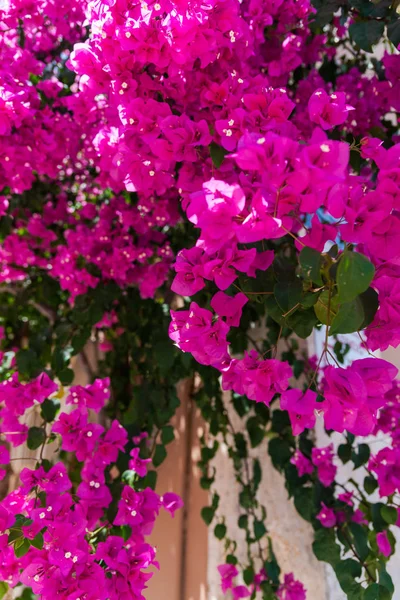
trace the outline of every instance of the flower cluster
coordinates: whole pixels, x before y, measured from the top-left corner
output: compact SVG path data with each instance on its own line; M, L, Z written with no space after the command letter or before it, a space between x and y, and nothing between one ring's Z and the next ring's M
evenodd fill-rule
M17 375L2 384L1 431L14 447L22 444L28 434L28 446L42 448L41 454L47 442L51 441L81 464L78 482L73 476L73 461L53 463L39 458L35 468L24 468L20 474L21 486L9 494L0 504L0 544L2 560L0 575L12 588L20 583L29 587L43 600L54 598L96 600L124 598L135 600L142 597L142 593L151 574L146 571L150 565L157 565L154 548L146 542L161 508L173 513L183 505L179 497L171 493L161 497L150 488L138 490L123 484L116 514L110 517L109 508L113 498L111 492L120 479L111 468L117 461L120 452L124 452L128 442L127 430L115 419L107 429L89 419L91 413L96 414L104 407L110 396L109 379L96 379L92 385L71 387L66 398L66 407L52 423L50 417L43 421L42 427L28 429L18 423L18 418L37 405L42 404L42 416L46 416L43 406L54 401L58 386L44 373L36 379L26 384L19 383ZM140 448L136 446L131 450L132 460L129 466L132 473L142 478L147 473L146 464L151 460L139 457ZM10 458L6 448L2 445L0 459L5 465Z

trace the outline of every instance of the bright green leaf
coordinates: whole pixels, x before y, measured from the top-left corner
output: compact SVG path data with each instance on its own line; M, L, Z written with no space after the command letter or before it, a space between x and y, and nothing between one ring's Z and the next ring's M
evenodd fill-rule
M337 274L338 296L341 303L351 302L360 294L367 290L375 274L375 267L365 256L359 253L346 250L340 259Z
M387 523L391 525L396 523L398 518L398 513L396 508L391 506L383 505L381 508L381 513L382 517L386 522Z

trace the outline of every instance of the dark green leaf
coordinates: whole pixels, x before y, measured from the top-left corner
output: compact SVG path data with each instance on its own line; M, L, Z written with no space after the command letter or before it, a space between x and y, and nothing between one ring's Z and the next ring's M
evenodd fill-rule
M379 584L387 589L392 594L393 594L395 590L393 582L391 576L387 573L385 564L382 560L379 570Z
M362 305L359 299L357 297L355 300L341 304L339 307L338 311L331 324L329 331L329 335L343 334L350 333L360 330L364 319L364 314Z
M313 552L318 560L327 562L334 566L340 561L340 548L336 541L334 530L322 528L316 531L313 546Z
M278 282L274 287L274 295L277 302L284 314L301 302L302 286L300 280L296 279L292 281L286 281Z
M366 476L364 480L364 488L367 493L367 494L371 494L377 489L378 485L377 481L374 477L370 475L371 476Z
M384 31L384 23L380 21L374 20L361 21L361 20L350 25L349 30L350 37L359 47L367 52L372 52L372 46L378 42L383 35Z
M60 401L57 399L46 399L41 405L41 415L45 421L49 423L54 421L56 415L60 408Z
M157 481L157 472L153 470L149 470L143 480L143 488L149 487L154 490L155 490Z
M253 567L250 566L243 571L243 577L244 583L248 586L253 583L254 579L254 571Z
M384 587L376 583L371 584L365 591L363 600L391 600L392 594Z
M312 488L304 487L296 490L294 494L294 502L296 509L301 516L307 521L311 521L314 515L315 511L315 505Z
M291 450L290 445L287 441L279 438L273 438L269 443L268 450L274 465L280 471L290 459L292 454Z
M364 329L371 324L374 319L376 313L378 309L379 305L378 295L376 291L370 287L356 299L361 302L364 314L364 319L361 325L360 329Z
M246 515L241 515L238 520L238 527L241 529L246 529L248 525L248 516Z
M35 427L31 427L28 431L27 445L30 450L35 450L42 446L46 439L46 434L43 428Z
M351 445L347 444L340 444L338 448L338 455L342 462L345 464L351 459L352 449Z
M210 154L213 164L216 168L220 167L225 157L228 152L221 146L217 144L213 141L210 145Z
M303 339L307 339L311 334L315 326L318 322L314 309L310 308L309 310L299 310L288 316L287 321L288 326L291 327L298 336Z
M171 443L175 438L174 432L174 428L170 425L166 425L168 426L163 427L161 434L161 439L163 444L165 445Z
M35 352L31 349L25 349L17 352L16 357L18 372L25 378L34 378L42 370L42 366L40 361L38 357Z
M71 384L73 384L72 383L74 379L74 374L73 370L69 368L66 368L57 374L59 379L62 384L67 386Z
M389 525L394 524L395 524L398 518L398 513L396 508L391 506L383 505L381 508L381 513L382 517Z
M204 521L208 527L210 525L214 517L215 512L213 508L211 507L203 507L201 511L201 516Z
M256 493L260 484L262 476L261 464L259 460L260 459L254 459L253 464L253 488L255 492Z
M299 261L303 271L307 278L308 278L319 286L323 286L323 281L321 275L322 261L322 257L321 253L314 249L309 247L304 247L301 251L299 257Z
M153 458L153 465L156 467L160 466L165 459L167 455L167 453L164 445L162 444L157 444L155 450Z
M370 447L366 444L360 444L358 447L357 452L354 451L352 455L352 461L353 459L355 469L356 469L363 465L367 463L370 457Z
M225 525L223 524L217 524L214 529L214 534L217 539L221 540L225 537L227 529Z
M176 356L174 348L170 342L170 341L156 343L153 348L154 356L161 373L166 375L171 368L175 360L175 356Z
M362 525L353 522L349 524L349 528L353 536L354 540L354 545L359 557L364 562L368 555L370 550L368 544L368 531Z
M363 589L355 579L360 577L362 572L361 565L356 561L352 559L345 559L335 565L335 573L342 590L346 593L348 598L361 600L363 596Z
M266 533L266 528L263 522L263 521L254 520L254 535L256 540L258 540L262 538Z
M258 417L250 417L247 421L246 426L252 448L254 448L261 444L264 438L264 430L260 427Z
M397 48L400 43L400 19L396 17L387 27L387 34L389 39L393 44L396 48Z
M365 256L359 253L346 250L340 259L337 274L338 295L341 303L351 302L360 294L367 290L375 274L375 267Z

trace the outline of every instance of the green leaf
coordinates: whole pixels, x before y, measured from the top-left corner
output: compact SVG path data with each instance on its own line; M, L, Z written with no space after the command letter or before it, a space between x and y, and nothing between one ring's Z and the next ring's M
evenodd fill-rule
M359 47L367 52L372 52L372 46L378 42L383 35L384 31L384 24L382 21L372 20L366 21L358 21L349 26L349 31L350 37Z
M166 375L171 368L174 363L176 355L175 350L171 343L167 340L168 341L159 342L154 345L153 350L156 362L162 374Z
M245 584L249 586L249 585L253 583L254 579L254 571L253 567L249 566L243 572L243 579Z
M356 579L360 577L362 573L361 565L356 561L352 559L345 559L335 565L335 573L342 590L351 598L361 600L363 595L363 589Z
M268 577L273 583L279 583L280 568L276 560L271 560L264 563L264 567L267 573Z
M359 557L361 561L365 561L370 551L368 544L368 532L362 525L353 522L349 524L349 528L353 536L354 540L354 544Z
M340 548L336 541L335 532L331 529L327 529L323 528L316 531L314 541L312 546L314 554L318 560L327 562L334 566L340 561Z
M361 302L364 314L364 320L360 328L361 330L366 328L367 326L371 324L379 307L378 293L374 289L370 287L356 299Z
M260 427L258 417L251 417L247 420L246 427L252 448L254 448L261 444L264 438L264 430Z
M201 510L201 516L204 521L208 527L210 525L214 517L215 512L213 508L209 506L207 507L203 507Z
M29 540L25 538L26 539L20 540L19 540L15 543L14 548L15 555L18 559L19 558L25 555L29 550L31 545Z
M379 584L387 589L392 594L393 594L395 590L393 582L391 577L388 572L387 574L385 562L382 561L379 570Z
M35 427L31 427L28 431L27 445L30 450L35 450L42 446L46 439L46 434L44 428Z
M311 334L315 326L319 322L312 307L308 310L298 310L292 314L287 318L287 323L289 327L291 327L298 336L303 339L307 339ZM314 299L317 301L317 298Z
M33 538L35 539L31 540L31 545L36 548L40 550L43 548L44 542L43 536L41 532L40 532Z
M319 286L323 286L323 281L321 276L321 272L323 259L321 253L314 249L309 247L304 247L301 251L299 257L299 261L303 271L306 276Z
M156 467L160 466L165 459L167 455L166 447L162 444L157 444L155 450L153 458L153 465Z
M375 274L375 267L365 256L359 253L346 250L340 259L337 274L338 296L341 303L351 302L360 294L367 290Z
M399 18L395 18L387 27L387 34L389 39L393 44L393 45L397 48L400 43L400 20Z
M40 361L38 357L35 352L31 349L25 349L17 352L16 357L18 372L25 378L34 378L42 370L42 366Z
M374 583L368 587L365 591L363 600L391 600L392 595L386 588L379 584Z
M338 455L342 462L345 464L351 459L352 449L351 445L347 444L340 444L338 448Z
M364 482L364 488L367 494L371 494L376 490L378 486L378 482L377 481L373 476L370 475L365 477Z
M278 282L274 287L274 294L275 298L283 313L287 313L291 309L301 302L302 288L302 283L297 279L296 279L292 281L286 281Z
M154 490L155 490L156 486L158 473L154 470L149 470L146 475L142 480L143 484L143 488L149 487Z
M74 374L73 370L69 368L66 368L57 374L58 378L62 384L67 386L71 384L73 384L72 383L74 379Z
M212 142L209 147L210 151L210 155L214 166L217 168L219 168L224 160L225 156L229 153L223 147L219 145L214 142Z
M214 529L214 534L217 539L221 540L225 537L227 530L226 526L223 524L217 524Z
M262 478L262 474L261 465L259 459L254 459L253 464L253 488L255 492L256 493L259 487Z
M396 508L390 506L384 505L381 508L381 513L382 517L389 525L394 524L395 524L398 518L398 513Z
M263 522L264 521L255 520L254 523L254 535L256 540L258 540L262 538L266 533L266 528Z
M24 535L21 529L14 526L10 531L10 532L8 536L8 543L10 543L16 540L17 539L24 537Z
M329 335L343 334L350 333L360 330L364 319L364 314L361 302L356 298L355 300L341 304L339 307L338 311L331 324L329 331Z
M298 512L304 519L311 522L315 512L315 504L314 499L313 492L312 488L306 487L296 489L294 496L294 501L295 507Z
M276 437L271 440L268 445L268 450L274 466L279 470L282 470L286 463L288 463L291 457L292 453L289 443L285 440Z
M246 529L248 525L248 516L244 514L240 516L238 520L238 527L241 529Z
M332 323L338 311L339 300L337 295L332 297L332 295L329 303L329 291L325 290L319 295L318 300L314 307L315 313L321 323L327 325ZM328 308L330 309L328 312Z
M0 600L6 595L9 589L8 584L4 582L0 582Z
M163 444L166 445L170 443L175 439L174 429L171 425L167 425L163 427L161 434L161 439Z
M381 501L371 505L371 512L373 527L376 532L379 532L387 528L387 522L382 518L381 510L384 505Z
M370 447L366 444L360 444L358 447L358 451L356 452L354 451L352 455L352 461L353 459L355 469L356 469L363 465L367 463L370 457Z
M60 408L60 401L57 399L46 399L41 405L41 415L45 421L49 423L53 422Z

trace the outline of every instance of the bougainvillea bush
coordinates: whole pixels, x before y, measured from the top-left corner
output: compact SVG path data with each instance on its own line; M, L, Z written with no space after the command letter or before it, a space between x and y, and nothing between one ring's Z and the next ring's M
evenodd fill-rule
M350 600L388 600L396 595L386 564L395 550L394 530L400 525L400 388L395 367L380 356L382 351L400 344L400 56L399 2L388 0L209 0L148 0L3 0L0 4L0 359L0 480L0 599L13 587L15 597L27 600L140 600L154 567L162 568L148 539L160 510L179 511L184 503L175 493L156 489L157 472L175 435L171 420L179 403L175 385L184 378L192 382L192 395L207 424L201 450L201 486L210 491L210 502L201 515L223 545L226 561L218 567L222 590L236 599L303 600L308 596L299 574L281 572L268 531L268 516L259 494L264 456L250 458L251 449L266 441L272 464L284 477L289 497L314 530L313 554L333 567L342 590ZM240 492L238 525L247 549L244 560L233 532L228 529L212 463L222 440L226 444ZM90 384L75 386L73 366L77 356L85 366ZM317 421L338 443L316 445L314 430ZM14 447L32 451L19 470ZM337 482L339 464L351 466L349 480ZM352 344L363 348L363 357L349 361ZM309 350L315 335L323 343L316 357ZM20 474L17 486L12 486L11 469ZM94 365L87 353L93 347L98 354ZM261 342L253 334L260 326L265 333ZM369 446L372 435L382 442Z

